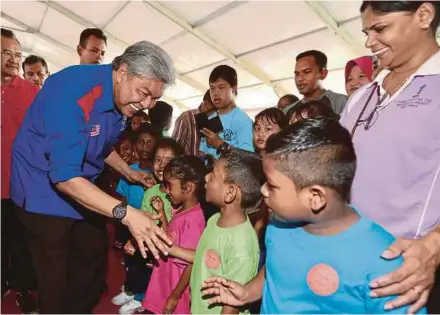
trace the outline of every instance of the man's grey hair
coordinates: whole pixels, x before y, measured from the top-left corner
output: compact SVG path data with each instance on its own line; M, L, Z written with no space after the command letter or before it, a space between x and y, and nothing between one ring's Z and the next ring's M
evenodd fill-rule
M117 70L122 63L127 65L129 75L139 76L150 79L163 81L166 87L174 84L176 75L173 62L167 52L160 47L148 41L140 41L126 48L126 49L122 55L115 58L112 63L113 69Z

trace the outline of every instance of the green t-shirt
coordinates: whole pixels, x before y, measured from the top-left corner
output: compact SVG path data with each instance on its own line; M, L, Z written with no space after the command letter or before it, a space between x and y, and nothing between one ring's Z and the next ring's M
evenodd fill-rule
M172 216L172 206L168 198L166 193L161 191L160 188L160 184L157 184L146 190L143 198L141 206L141 210L145 211L154 215L158 214L153 208L150 201L152 197L158 196L163 200L164 206L164 211L168 222L171 220ZM155 220L156 224L159 224L160 220Z
M209 277L214 276L218 276L244 284L248 282L256 275L259 261L259 248L257 236L249 220L237 226L229 228L222 228L216 225L221 213L216 213L210 218L204 231L200 239L196 250L190 282L191 290L191 314L221 314L222 306L209 307L206 299L202 298L201 289L202 282Z

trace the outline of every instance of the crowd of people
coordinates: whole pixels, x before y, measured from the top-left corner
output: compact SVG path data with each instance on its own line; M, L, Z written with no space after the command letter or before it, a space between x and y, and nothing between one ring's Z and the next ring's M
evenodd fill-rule
M146 313L150 314L325 313L440 313L440 123L440 99L436 93L440 84L440 49L435 36L440 23L440 4L434 1L363 1L360 10L367 47L373 54L348 61L345 68L346 96L323 88L328 74L326 53L312 49L296 56L293 76L302 99L289 93L251 119L236 102L240 80L234 67L219 64L210 73L207 90L198 108L181 113L172 127L173 106L160 100L177 75L171 58L164 49L146 40L131 45L110 64L102 64L108 42L103 30L87 29L81 33L77 51L81 62L51 75L43 56L30 55L23 60L21 45L12 30L1 29L2 151L2 198L1 202L2 298L13 290L22 313L92 313L106 286L108 244L107 225L113 223L116 233L113 250L123 251L124 277L120 292L111 299L121 314Z

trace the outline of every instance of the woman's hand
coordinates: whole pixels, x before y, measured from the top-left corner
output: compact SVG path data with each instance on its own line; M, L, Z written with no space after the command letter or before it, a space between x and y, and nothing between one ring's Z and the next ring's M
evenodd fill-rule
M370 285L372 289L371 295L374 297L379 297L395 295L399 295L398 297L385 305L385 309L394 309L406 305L412 304L407 313L413 314L419 310L426 304L429 294L434 282L436 269L439 265L440 248L436 242L432 242L429 237L415 240L401 239L396 240L381 256L386 259L393 259L401 255L404 260L403 264L393 272L377 279L373 280Z

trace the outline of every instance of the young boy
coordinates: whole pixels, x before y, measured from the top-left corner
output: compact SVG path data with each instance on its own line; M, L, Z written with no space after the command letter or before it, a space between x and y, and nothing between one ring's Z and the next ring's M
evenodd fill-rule
M215 162L213 171L206 178L206 197L207 201L221 208L220 213L214 214L209 220L206 228L199 242L195 253L188 250L190 257L180 256L177 252L178 248L172 248L169 254L194 263L190 281L191 291L191 314L231 314L240 312L238 308L225 305L209 305L207 300L202 297L201 286L202 282L208 278L214 276L224 277L235 281L244 285L256 275L259 258L259 250L258 239L246 213L254 210L261 200L260 186L265 182L261 159L255 154L243 150L233 149L224 154Z
M270 138L267 144L267 154L264 158L263 166L267 181L262 190L266 203L274 212L275 218L271 220L266 236L267 257L265 266L253 280L244 286L225 279L216 278L208 279L203 285L205 295L214 295L210 302L239 306L263 298L261 313L405 313L408 308L404 307L390 310L384 305L396 297L372 298L370 287L371 281L398 268L403 259L387 260L381 258L382 252L394 241L394 237L379 226L363 216L347 203L356 167L356 157L349 132L332 118L321 118L301 120Z
M209 154L218 158L223 151L227 150L229 146L249 151L254 151L253 144L253 123L247 114L236 105L235 100L237 95L238 81L236 70L229 66L225 65L220 65L213 69L209 77L210 93L211 99L216 109L221 121L223 127L223 131L216 133L206 128L200 131L202 135L200 146L200 150L202 154ZM215 116L211 115L210 119Z

